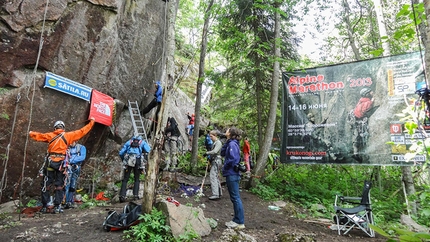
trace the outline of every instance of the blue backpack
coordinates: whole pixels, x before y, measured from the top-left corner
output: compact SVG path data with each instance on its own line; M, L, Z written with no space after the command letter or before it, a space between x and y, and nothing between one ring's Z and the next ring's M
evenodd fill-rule
M208 151L212 149L213 142L210 138L209 134L207 134L205 140L205 146Z

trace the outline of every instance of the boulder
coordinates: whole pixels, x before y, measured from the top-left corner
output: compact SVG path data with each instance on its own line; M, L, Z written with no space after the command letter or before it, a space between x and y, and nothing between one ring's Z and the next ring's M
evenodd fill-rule
M167 223L171 228L172 233L175 238L179 238L179 236L185 234L191 230L196 233L202 237L210 234L211 228L207 218L205 218L203 210L200 208L191 207L180 204L177 206L173 203L169 202L165 200L162 200L156 204L157 209L161 210L167 218Z

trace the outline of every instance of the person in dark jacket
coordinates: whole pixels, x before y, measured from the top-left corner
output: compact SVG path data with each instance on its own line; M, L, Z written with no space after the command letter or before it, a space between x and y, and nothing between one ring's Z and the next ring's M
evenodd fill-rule
M153 121L151 127L150 131L148 132L149 136L150 137L154 132L155 134L157 124L158 122L158 116L161 106L163 93L163 89L160 81L158 81L154 84L155 86L154 99L140 112L141 114L141 116L143 116L149 112L155 107L157 107Z
M157 106L157 108L156 115L157 115L161 106L163 91L160 81L157 81L154 85L156 89L154 93L154 98L141 112L141 114L142 116L146 114L150 111L155 107Z
M177 163L177 150L178 152L177 143L178 138L180 135L178 125L176 121L173 117L169 117L167 123L165 131L165 134L164 149L166 153L165 158L165 164L166 164L163 170L166 171L168 170L172 172L175 171Z
M226 178L226 183L230 197L231 202L232 201L234 209L234 216L232 221L226 222L225 225L230 228L243 229L245 228L244 221L244 211L239 191L240 173L237 167L240 161L240 148L239 144L240 138L240 130L234 127L230 127L226 132L227 141L224 145L221 150L221 156L224 157L224 165L222 171L223 176Z
M131 171L133 171L134 177L134 183L133 190L134 200L139 199L138 195L140 182L140 175L144 169L144 153L149 153L151 149L149 145L139 136L135 136L126 142L125 143L119 153L119 155L123 162L123 166L124 172L120 194L119 198L120 202L125 202L127 187L128 179L129 181Z

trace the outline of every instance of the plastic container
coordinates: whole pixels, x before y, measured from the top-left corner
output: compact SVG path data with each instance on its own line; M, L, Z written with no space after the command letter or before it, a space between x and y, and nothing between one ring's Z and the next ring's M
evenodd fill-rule
M280 207L271 205L270 206L269 204L268 209L274 211L279 211L280 209Z

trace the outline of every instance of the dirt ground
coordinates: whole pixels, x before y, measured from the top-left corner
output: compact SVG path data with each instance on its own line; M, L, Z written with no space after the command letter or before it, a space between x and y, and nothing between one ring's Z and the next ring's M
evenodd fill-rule
M88 209L68 209L62 214L36 214L33 218L22 214L19 219L19 214L13 214L11 219L16 225L10 228L4 228L0 230L0 241L42 241L46 242L57 241L67 242L72 241L76 242L85 241L100 241L113 242L122 241L122 231L105 232L101 226L109 210L121 211L126 203L114 203L107 207L95 207ZM330 221L322 221L306 219L297 219L291 215L292 208L273 211L268 209L270 202L264 201L248 191L242 190L241 196L245 212L245 228L244 232L252 236L258 241L277 241L278 235L283 234L294 234L311 236L316 241L330 242L343 241L371 241L378 242L387 241L382 236L378 235L374 238L370 238L362 232L357 230L345 236L339 236L336 231L329 229ZM232 219L233 208L226 187L223 186L223 196L218 200L214 201L210 200L205 196L199 199L175 197L183 205L192 203L195 207L204 204L204 214L206 218L212 218L218 221L218 227L212 230L210 235L203 237L201 241L216 241L226 228L224 223ZM205 187L206 194L211 188ZM0 226L5 222L0 220Z

